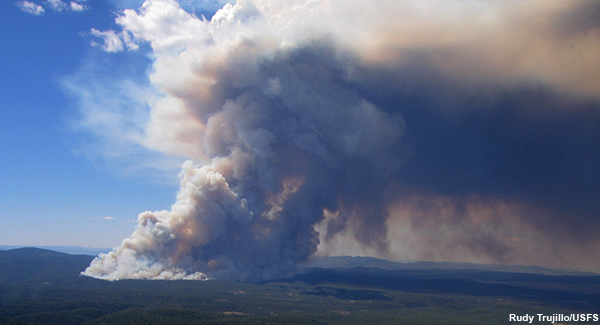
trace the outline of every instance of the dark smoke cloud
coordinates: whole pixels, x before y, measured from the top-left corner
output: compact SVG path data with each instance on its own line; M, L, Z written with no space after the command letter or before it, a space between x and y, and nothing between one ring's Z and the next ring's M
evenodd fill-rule
M390 175L404 163L400 139L405 128L402 117L384 112L360 96L345 84L348 78L344 67L348 59L323 41L315 41L292 49L280 52L268 59L244 61L253 44L245 44L240 50L235 49L225 60L244 64L222 65L213 71L213 77L221 82L211 86L210 93L227 94L220 109L192 111L204 126L203 146L212 163L199 169L190 163L185 164L181 191L172 211L140 214L138 230L114 252L100 257L85 273L110 280L124 277L179 278L197 278L212 277L251 280L288 276L294 272L296 263L303 261L317 251L318 239L312 226L322 221L324 209L340 212L335 224L340 228L352 227L360 243L385 251L387 247L385 221L387 217L387 204L384 195Z
M150 80L166 96L153 104L142 143L145 147L195 160L184 163L180 192L172 210L140 213L136 231L111 253L99 256L83 274L111 280L127 278L227 278L253 281L292 275L297 264L316 254L362 253L384 257L564 266L566 261L581 269L597 270L600 193L600 63L594 55L600 53L597 7L584 1L530 1L510 2L448 1L353 4L343 1L242 1L226 6L207 22L182 11L173 0L147 1L139 12L127 10L117 19L130 39L150 43L156 57Z
M464 197L480 195L518 201L554 211L550 220L532 216L532 222L553 223L557 231L567 231L581 239L593 236L597 230L593 221L599 210L600 176L600 106L595 99L564 96L544 85L514 85L510 90L500 85L487 87L486 92L463 93L443 77L430 72L437 83L421 83L415 89L410 72L406 81L404 71L384 71L377 69L368 77L360 81L368 98L378 105L403 115L408 126L408 134L417 149L413 159L409 165L400 170L397 177L403 181L397 185L408 191L430 192L434 194ZM447 101L445 93L450 89L454 98ZM384 79L386 84L380 84L375 81Z

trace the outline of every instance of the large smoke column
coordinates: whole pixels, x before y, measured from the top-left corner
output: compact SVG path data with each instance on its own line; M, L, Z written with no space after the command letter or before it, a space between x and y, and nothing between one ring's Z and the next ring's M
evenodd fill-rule
M348 253L347 247L358 245L358 251L381 256L519 263L558 265L568 260L589 269L600 267L590 256L596 255L600 182L600 158L592 153L600 146L599 74L600 7L596 2L540 0L516 1L380 1L373 2L278 0L239 1L225 6L208 21L187 13L173 0L147 0L139 11L126 10L116 19L124 31L96 35L118 35L129 50L145 42L151 45L153 64L150 81L163 97L149 101L151 108L142 136L132 137L146 148L187 159L181 174L181 189L172 210L140 213L136 231L112 252L97 257L83 274L110 280L130 278L171 279L227 278L253 281L292 275L297 264L315 253Z
M188 160L183 167L180 193L171 211L146 212L139 215L136 231L113 251L94 260L84 274L104 279L145 278L157 279L218 278L256 280L292 275L297 263L305 260L317 250L318 238L313 226L322 221L326 210L338 214L337 227L351 227L360 242L383 251L387 248L385 222L387 209L384 193L392 172L402 164L404 157L398 154L403 130L403 117L384 112L346 86L352 67L352 55L335 49L327 38L299 40L298 44L286 45L279 35L241 35L225 31L241 23L251 26L265 20L250 2L225 7L209 22L188 16L169 1L148 2L140 15L129 11L120 19L143 20L155 12L153 6L165 6L197 24L198 29L207 28L214 39L200 40L177 57L158 58L154 78L160 79L164 64L185 64L193 74L173 82L187 84L183 94L179 85L166 84L161 86L172 96L155 107L155 114L179 108L181 117L195 121L186 134L166 134L178 141L188 141L193 150L184 154L200 152L204 166L200 167ZM148 128L168 132L174 127L181 131L178 115L165 123L164 116L155 118Z

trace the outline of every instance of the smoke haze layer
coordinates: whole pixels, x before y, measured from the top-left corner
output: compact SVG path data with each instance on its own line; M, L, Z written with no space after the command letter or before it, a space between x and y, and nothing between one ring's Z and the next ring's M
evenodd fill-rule
M596 261L600 181L600 62L595 54L600 53L600 6L584 1L379 1L359 4L346 1L242 1L226 5L209 20L186 13L174 0L147 0L139 10L124 10L117 19L122 41L131 51L144 42L152 48L153 67L148 79L161 95L147 100L150 110L137 143L149 149L189 159L182 167L180 191L170 211L143 212L133 234L112 251L97 257L83 274L109 280L132 278L167 279L196 279L217 278L256 281L294 275L295 265L315 254L368 254L382 257L510 263L526 263L532 260L538 265L559 266L568 261L585 270L600 270Z

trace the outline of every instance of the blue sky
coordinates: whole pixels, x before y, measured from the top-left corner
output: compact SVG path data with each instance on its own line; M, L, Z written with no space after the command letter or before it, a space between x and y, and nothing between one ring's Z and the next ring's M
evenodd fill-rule
M143 51L116 54L108 53L90 45L94 38L89 34L91 28L104 29L114 28L116 4L103 1L89 1L85 3L87 10L76 12L65 10L58 12L49 8L41 15L37 16L20 10L15 1L1 1L0 5L1 43L0 80L0 204L0 245L74 245L94 247L113 247L130 234L135 224L127 221L137 218L137 214L146 210L168 209L174 200L177 184L175 177L160 181L148 180L141 175L128 174L117 161L103 160L90 151L90 143L84 133L77 131L73 124L78 120L77 100L64 85L66 81L91 65L99 65L98 70L114 68L116 73L135 74L137 69L146 69L145 65L148 61ZM138 62L135 68L122 69L131 66L131 62Z

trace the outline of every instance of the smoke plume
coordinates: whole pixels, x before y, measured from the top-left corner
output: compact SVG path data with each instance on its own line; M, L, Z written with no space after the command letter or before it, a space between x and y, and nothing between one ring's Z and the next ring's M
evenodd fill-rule
M114 250L95 259L82 274L108 280L132 278L163 279L198 279L217 278L253 281L291 276L297 264L317 253L341 253L339 243L348 240L372 255L400 258L406 238L419 245L409 257L510 263L526 261L530 253L513 243L534 232L539 238L551 238L558 233L576 249L598 242L579 231L597 229L598 194L599 169L598 154L584 155L600 145L599 116L600 62L595 54L600 53L599 6L583 1L380 1L360 3L346 1L248 0L226 5L209 20L187 13L173 0L147 0L139 10L125 10L116 20L123 30L109 35L122 37L123 44L148 43L152 50L153 65L150 80L163 97L152 101L143 137L137 140L146 148L190 159L182 165L180 191L171 210L140 213L135 231ZM402 226L413 236L402 239Z

